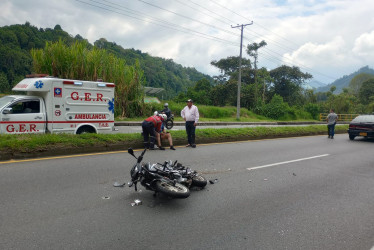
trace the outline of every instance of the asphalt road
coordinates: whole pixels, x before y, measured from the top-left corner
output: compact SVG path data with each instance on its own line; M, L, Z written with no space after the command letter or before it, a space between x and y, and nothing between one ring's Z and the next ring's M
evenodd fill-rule
M350 142L347 135L336 135L334 140L321 136L253 141L225 144L199 145L196 149L179 147L176 151L148 151L144 160L158 162L168 159L175 159L200 171L209 179L217 179L218 183L210 184L203 190L194 190L189 198L182 200L173 200L161 195L154 198L151 192L146 190L136 193L132 187L116 188L112 186L115 181L129 181L129 171L135 160L126 153L111 153L63 158L57 158L0 164L0 243L1 249L340 249L371 249L374 245L374 156L373 151L374 141L356 140ZM130 206L134 199L141 199L144 205Z

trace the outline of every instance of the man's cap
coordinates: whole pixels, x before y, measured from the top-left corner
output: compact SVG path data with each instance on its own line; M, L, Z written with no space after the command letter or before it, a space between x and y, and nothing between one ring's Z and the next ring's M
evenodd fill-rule
M192 99L188 99L187 102L193 102Z

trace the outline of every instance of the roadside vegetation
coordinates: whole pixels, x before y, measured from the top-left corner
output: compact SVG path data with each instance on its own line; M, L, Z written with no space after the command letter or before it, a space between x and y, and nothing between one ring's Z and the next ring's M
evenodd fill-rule
M77 153L81 152L81 149L86 149L91 147L103 150L106 146L110 151L115 145L117 150L121 149L125 150L129 147L138 148L142 148L143 139L139 132L134 134L84 134L80 135L60 134L52 134L32 135L28 134L18 135L0 135L0 155L5 153L12 154L19 153L42 152L50 151L55 153L59 152L66 153L68 149L72 149L71 153L75 152ZM264 138L271 138L297 136L310 135L326 134L326 126L315 125L309 126L263 127L232 128L232 129L225 128L217 129L205 128L207 129L200 128L196 130L196 141L199 143L207 143L229 141L237 141L250 140ZM184 130L178 131L170 131L173 137L174 145L186 145L186 134ZM346 133L348 125L340 125L336 126L336 133Z

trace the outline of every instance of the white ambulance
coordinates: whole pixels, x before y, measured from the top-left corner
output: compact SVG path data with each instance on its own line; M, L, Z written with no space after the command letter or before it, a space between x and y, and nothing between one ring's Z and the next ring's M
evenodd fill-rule
M75 134L90 133L103 133L115 130L114 125L114 96L115 84L110 83L61 79L46 76L48 77L26 78L17 84L12 90L25 92L27 95L11 95L0 98L0 133L5 134L44 133L71 133Z

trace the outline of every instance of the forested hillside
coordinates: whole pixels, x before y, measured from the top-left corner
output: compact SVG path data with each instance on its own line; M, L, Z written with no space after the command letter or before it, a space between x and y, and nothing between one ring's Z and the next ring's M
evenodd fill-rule
M335 93L339 94L339 93L343 92L343 88L348 88L351 81L354 77L360 74L364 73L374 75L374 70L370 68L368 67L370 66L366 66L361 68L357 71L348 75L346 75L334 81L334 82L323 87L318 88L317 87L316 92L325 92L329 91L332 86L335 86L336 88Z
M53 28L48 28L44 29L33 26L28 22L22 25L15 25L0 27L0 93L4 93L9 92L14 85L28 74L37 72L32 72L32 60L30 52L32 48L42 49L47 42L55 42L61 40L66 44L72 44L78 40L86 40L78 34L74 36L69 34L58 25ZM96 46L100 48L104 48L119 57L125 59L128 64L134 64L135 60L139 60L141 68L144 70L146 81L146 86L155 87L161 87L167 91L162 94L167 98L171 98L181 91L185 91L197 81L201 79L205 78L212 82L213 80L210 76L202 74L193 68L186 68L174 62L170 59L166 59L157 57L153 57L146 53L142 53L140 50L130 49L125 49L113 42L108 42L105 38L101 38L88 46Z

